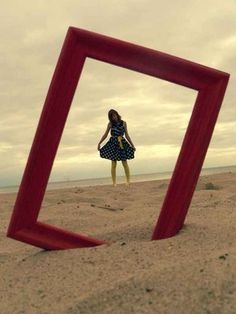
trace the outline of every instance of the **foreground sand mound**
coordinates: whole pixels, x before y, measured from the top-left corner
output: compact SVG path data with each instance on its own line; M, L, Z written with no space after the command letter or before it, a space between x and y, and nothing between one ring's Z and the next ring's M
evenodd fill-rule
M165 313L236 313L236 247L235 243L236 229L236 173L229 173L200 177L184 227L176 237L158 241L149 241L168 185L168 180L133 183L129 188L122 184L114 188L110 186L101 186L50 191L46 192L39 220L74 231L81 232L103 239L109 240L110 244L88 249L76 249L64 251L46 251L6 238L5 234L15 200L16 194L1 194L0 223L0 289L1 314L50 313Z

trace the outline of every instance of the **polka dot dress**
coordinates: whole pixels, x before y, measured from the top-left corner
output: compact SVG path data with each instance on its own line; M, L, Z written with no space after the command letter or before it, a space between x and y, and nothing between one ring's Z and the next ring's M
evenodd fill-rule
M111 136L107 143L100 149L100 157L103 158L120 161L121 160L133 159L134 157L134 149L127 141L123 136L125 131L122 119L121 121L117 123L112 125L111 130Z

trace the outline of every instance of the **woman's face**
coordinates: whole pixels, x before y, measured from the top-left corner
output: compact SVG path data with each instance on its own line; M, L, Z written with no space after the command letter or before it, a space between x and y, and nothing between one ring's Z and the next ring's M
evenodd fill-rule
M116 113L114 113L112 114L112 118L114 121L118 121L118 117Z

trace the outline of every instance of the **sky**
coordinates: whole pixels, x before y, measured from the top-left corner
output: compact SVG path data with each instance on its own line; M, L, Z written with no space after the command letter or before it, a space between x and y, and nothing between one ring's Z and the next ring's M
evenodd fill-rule
M20 184L49 86L68 27L72 26L102 34L163 52L230 73L230 80L204 163L203 167L212 167L236 165L236 105L236 0L221 1L213 0L179 0L171 1L149 0L49 0L20 0L0 1L1 6L0 49L0 113L0 186L15 185ZM97 145L105 131L108 121L107 112L111 109L116 109L127 123L129 134L136 148L135 159L129 161L131 174L152 173L167 171L173 171L197 95L196 91L152 77L91 59L86 59L81 78L76 91L50 176L49 181L57 181L72 180L110 176L110 161L99 157ZM121 162L117 169L117 175L124 175Z

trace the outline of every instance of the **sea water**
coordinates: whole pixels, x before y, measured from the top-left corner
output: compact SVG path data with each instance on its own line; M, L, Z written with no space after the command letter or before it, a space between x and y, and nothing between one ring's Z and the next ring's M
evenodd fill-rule
M47 190L51 190L65 188L82 187L100 185L107 185L112 184L111 177L106 177L104 178L93 178L78 180L72 180L53 182L49 182L47 186ZM173 171L167 171L165 172L155 173L141 174L131 175L131 182L136 182L149 181L156 180L167 179L171 178ZM223 173L236 172L236 164L231 166L218 167L210 168L203 168L200 175L208 175L212 174ZM19 186L8 186L4 187L0 187L0 193L14 193L18 192ZM117 176L117 184L121 183L125 183L125 176Z

